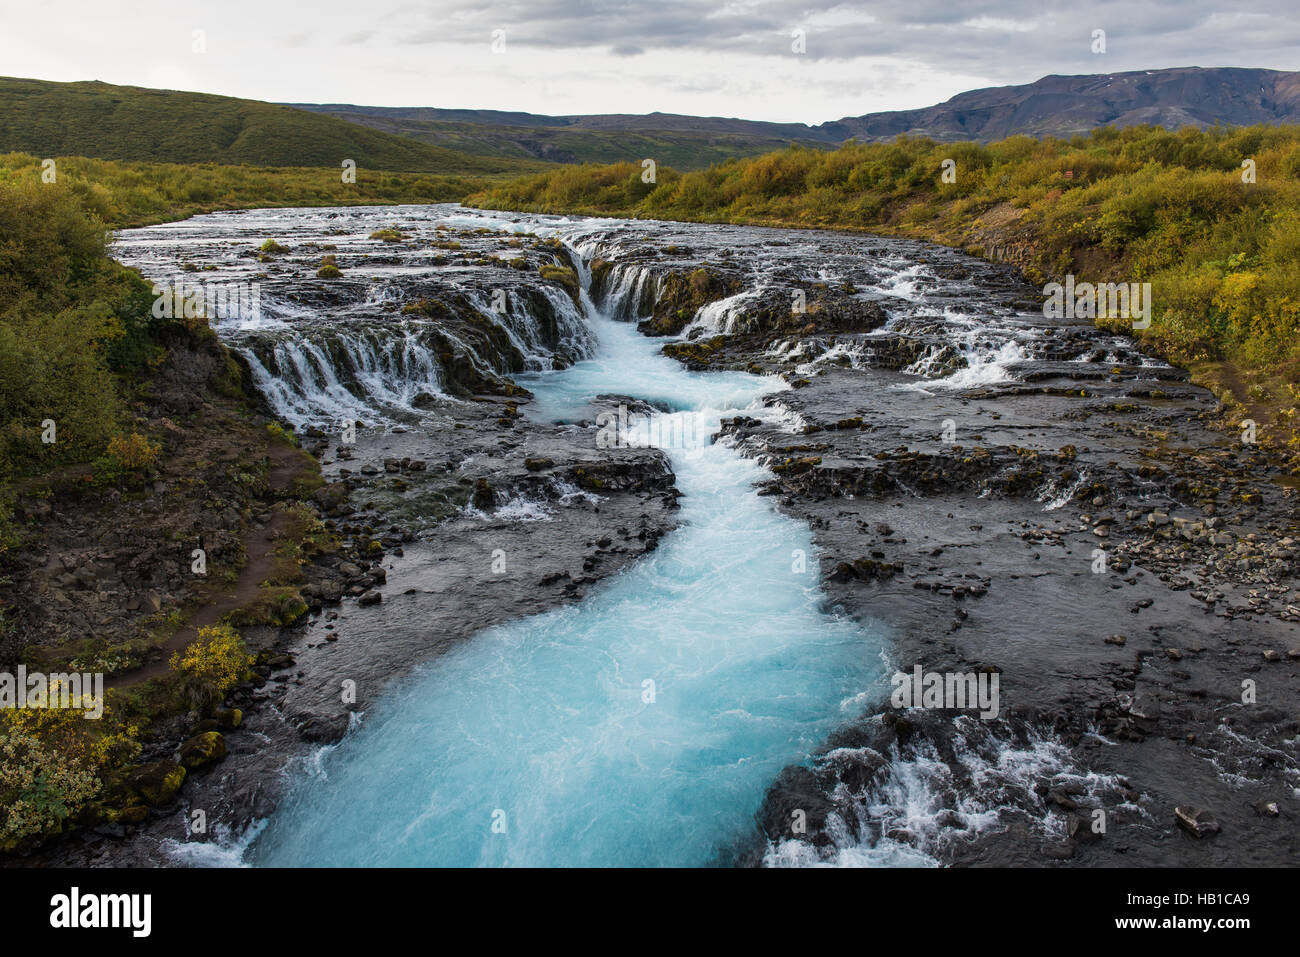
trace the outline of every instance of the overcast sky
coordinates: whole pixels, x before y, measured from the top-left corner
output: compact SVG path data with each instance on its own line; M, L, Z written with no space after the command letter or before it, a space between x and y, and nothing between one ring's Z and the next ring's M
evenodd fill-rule
M1300 2L1182 0L1092 3L1049 0L874 0L858 3L773 0L616 0L610 3L581 0L315 0L309 3L280 0L60 0L56 3L0 0L0 74L56 80L96 79L115 83L209 92L275 101L503 109L555 114L657 111L813 123L876 111L927 106L972 88L1028 82L1050 73L1081 74L1195 65L1300 69ZM1105 30L1106 53L1092 53L1094 30ZM493 52L493 31L504 31L504 50ZM806 52L795 53L793 32L802 30Z

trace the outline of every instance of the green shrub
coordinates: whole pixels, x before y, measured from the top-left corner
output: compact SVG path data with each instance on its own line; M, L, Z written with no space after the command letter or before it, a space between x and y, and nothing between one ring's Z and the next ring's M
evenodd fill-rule
M93 768L74 756L46 746L38 737L11 730L0 733L0 851L12 852L27 844L60 833L83 807L98 794L101 784Z
M190 706L206 710L222 700L233 687L247 677L253 661L242 638L230 624L199 628L197 638L182 652L175 653L170 660L170 667L180 678L182 694Z
M136 432L126 436L115 436L109 441L105 455L95 460L94 471L97 484L104 485L119 484L125 480L132 484L137 484L144 480L154 469L162 448Z
M286 429L278 422L269 422L266 427L267 432L276 440L295 447L299 446L299 440L297 435L293 431Z
M152 318L152 288L136 273L106 258L106 233L97 215L82 204L103 196L70 185L8 180L0 175L0 478L34 474L56 465L86 461L100 453L117 431L122 408L121 389L115 376L129 378L143 373L163 351L157 339L166 323Z
M111 703L85 695L71 707L48 707L0 710L0 851L14 851L66 830L101 790L101 775L125 767L138 758L141 749L138 727L123 718ZM87 720L85 714L98 706L103 708L100 720Z

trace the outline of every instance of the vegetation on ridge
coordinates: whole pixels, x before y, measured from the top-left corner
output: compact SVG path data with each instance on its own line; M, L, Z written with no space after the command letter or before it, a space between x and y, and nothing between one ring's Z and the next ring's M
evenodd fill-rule
M99 82L62 83L32 79L0 78L0 147L46 156L73 155L112 160L181 163L242 164L277 167L317 167L337 170L349 158L361 170L414 171L461 175L517 174L546 167L547 163L531 158L477 156L358 125L334 117L282 105L209 94L112 85Z
M343 183L339 169L119 162L72 157L54 157L55 184L42 183L43 160L28 153L0 154L0 183L29 183L59 187L71 192L87 211L111 228L133 227L180 220L204 212L233 209L438 203L458 201L467 194L490 187L492 178L357 170L356 183Z

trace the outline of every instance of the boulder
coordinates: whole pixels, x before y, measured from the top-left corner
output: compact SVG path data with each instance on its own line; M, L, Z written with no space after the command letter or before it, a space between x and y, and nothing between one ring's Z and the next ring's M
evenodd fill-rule
M1211 813L1207 810L1185 805L1174 808L1177 824L1197 838L1202 838L1220 831L1220 827Z
M186 776L186 769L176 762L168 760L161 760L140 766L132 771L128 777L128 781L150 805L157 806L165 805L171 802L179 790Z
M179 753L179 761L184 768L192 770L223 759L227 754L227 748L223 735L216 731L209 731L190 738L181 745Z

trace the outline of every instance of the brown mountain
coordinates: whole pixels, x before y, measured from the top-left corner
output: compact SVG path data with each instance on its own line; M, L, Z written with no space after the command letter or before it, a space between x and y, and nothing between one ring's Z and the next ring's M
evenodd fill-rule
M1300 123L1300 73L1260 69L1187 67L1183 68L1083 76L1048 76L1030 84L968 91L936 106L915 110L875 113L824 124L816 129L835 141L855 137L862 141L891 139L900 134L924 135L941 141L968 140L990 141L1017 134L1066 137L1104 125L1126 126L1148 124L1166 127Z

